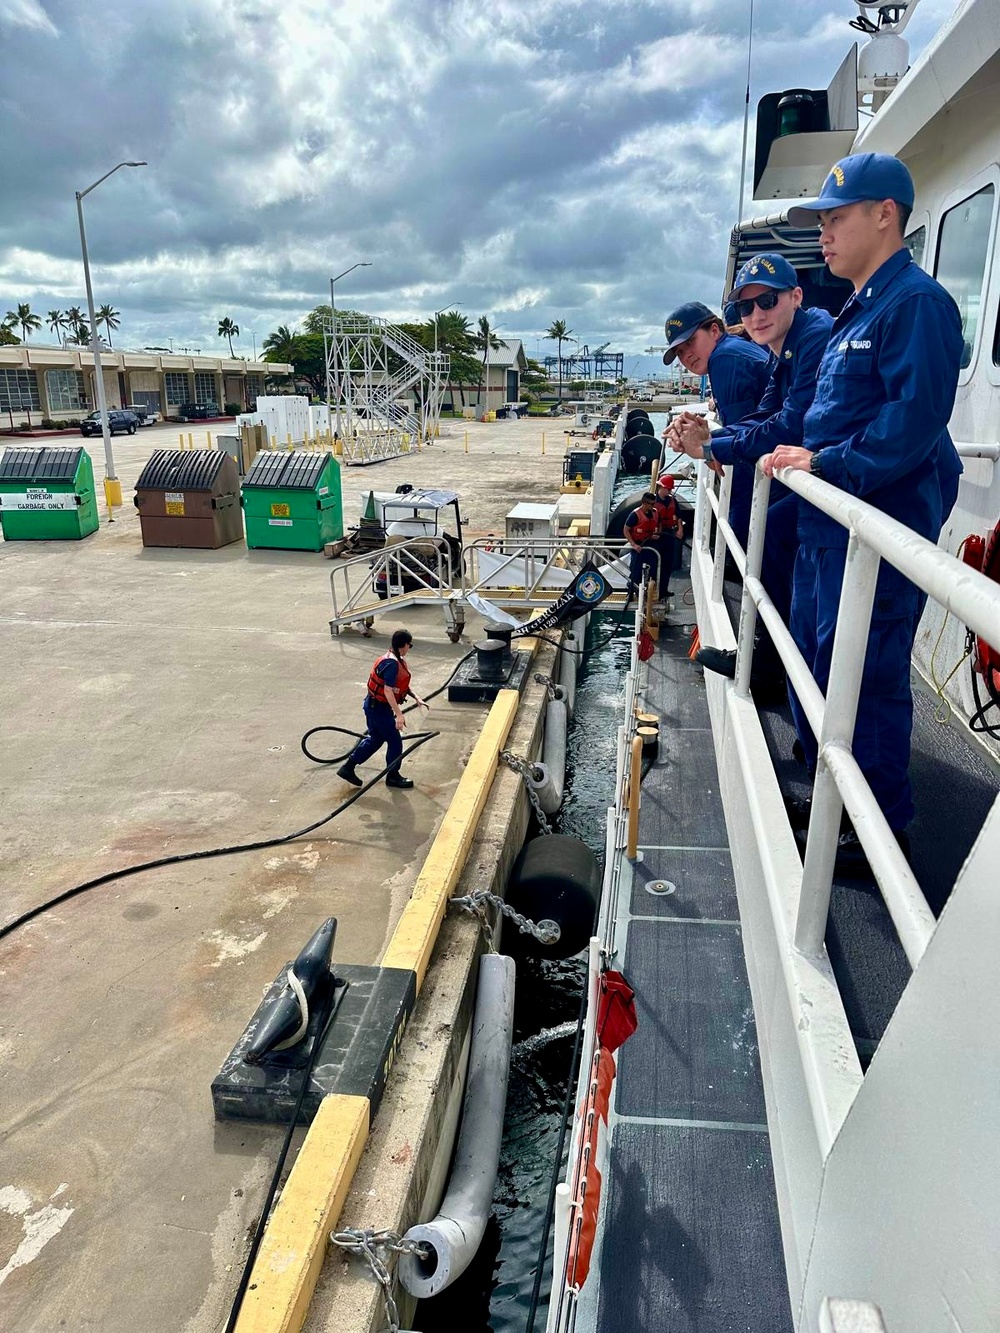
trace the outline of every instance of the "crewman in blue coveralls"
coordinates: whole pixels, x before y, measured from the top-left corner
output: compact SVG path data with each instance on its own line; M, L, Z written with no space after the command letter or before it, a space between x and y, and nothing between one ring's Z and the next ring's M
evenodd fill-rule
M667 349L662 359L669 366L676 357L690 374L709 376L717 411L724 427L733 425L756 410L769 381L773 360L767 349L728 333L721 319L700 302L690 302L673 311L666 320ZM735 471L731 493L729 519L742 544L746 544L752 489L752 468L739 466Z
M423 709L429 706L410 689L411 673L404 661L414 641L408 630L401 628L392 633L390 650L377 659L370 673L364 707L367 731L338 771L338 776L355 786L364 785L355 770L356 765L363 763L385 745L388 770L384 785L391 788L410 789L415 784L399 773L399 762L402 752L402 732L405 727L405 717L400 706L410 694Z
M728 464L743 463L753 466L779 444L802 444L804 415L813 402L819 365L832 331L833 317L825 310L802 308L803 293L794 267L780 254L760 254L743 263L727 300L755 343L768 348L775 358L771 377L757 410L736 424L712 435L703 416L685 412L669 429L669 439L690 456ZM789 620L793 570L797 545L797 497L785 488L772 485L761 573L762 582L783 619ZM752 682L758 702L783 692L780 662L762 627L755 652ZM705 645L695 657L701 665L731 678L735 675L736 652Z
M961 464L947 430L964 349L962 320L955 302L945 289L913 263L903 238L914 199L914 185L905 165L889 155L866 153L844 159L832 168L817 199L788 210L792 226L820 225L820 244L831 272L853 282L855 290L838 317L820 366L815 396L803 422L803 447L781 444L763 462L769 474L786 467L807 471L863 500L935 543L957 495ZM909 851L906 829L914 812L908 769L912 725L911 652L925 596L884 560L878 578L852 750L903 852ZM821 689L826 693L849 532L812 505L799 502L799 550L794 571L791 631ZM840 835L837 860L838 873L868 873L867 861L853 829ZM816 772L817 742L796 699L792 711L810 772Z

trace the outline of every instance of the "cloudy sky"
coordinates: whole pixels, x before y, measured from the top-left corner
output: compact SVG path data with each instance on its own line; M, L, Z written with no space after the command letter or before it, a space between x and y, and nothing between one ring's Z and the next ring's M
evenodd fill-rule
M685 298L719 302L728 237L737 212L748 0L396 0L0 0L0 313L25 300L38 313L85 302L73 195L121 159L148 159L147 168L120 171L85 201L96 300L122 310L121 345L176 344L218 350L217 321L228 314L242 328L238 349L247 352L279 323L293 324L328 292L328 278L360 260L371 261L338 285L338 303L395 319L427 318L433 310L457 302L472 318L487 312L503 334L523 337L529 356L554 350L538 337L554 318L564 318L581 341L635 353L662 341L664 312ZM789 86L825 87L851 44L852 0L756 0L752 98ZM907 31L914 56L954 6L954 0L923 0Z

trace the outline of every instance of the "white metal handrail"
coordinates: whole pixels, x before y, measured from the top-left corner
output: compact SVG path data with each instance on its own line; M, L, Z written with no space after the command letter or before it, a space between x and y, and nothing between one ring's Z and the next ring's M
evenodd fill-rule
M712 475L702 464L699 470L699 542L708 554L710 517L714 512L717 522L712 599L721 602L726 548L730 549L745 579L737 648L736 693L748 696L757 613L761 615L819 743L818 765L794 937L796 947L806 954L820 954L824 945L842 804L846 808L873 870L911 966L916 967L934 931L935 918L850 749L877 577L883 559L989 642L1000 642L1000 587L887 515L819 478L793 469L782 469L777 478L849 532L846 571L840 600L827 697L823 695L760 580L770 481L759 469L756 473L747 553L743 552L727 520L731 470L727 472L717 496L709 482Z
M617 567L623 556L624 541L578 537L530 537L523 540L480 538L464 547L465 590L490 597L499 586L520 590L522 600L518 604L505 596L505 604L526 606L546 603L556 597L591 558L599 566L613 566L615 574L627 584L628 572ZM659 578L659 554L655 552L655 578ZM498 582L508 570L511 582L504 584Z
M418 537L338 562L331 571L330 582L334 613L331 627L390 611L398 597L394 590L403 588L405 578L418 586L407 595L412 598L414 590L425 600L444 602L457 596L452 580L462 577L460 565L453 567L450 548L443 542L436 567L431 563L427 545L432 538ZM381 599L374 590L379 574L385 574L386 597Z

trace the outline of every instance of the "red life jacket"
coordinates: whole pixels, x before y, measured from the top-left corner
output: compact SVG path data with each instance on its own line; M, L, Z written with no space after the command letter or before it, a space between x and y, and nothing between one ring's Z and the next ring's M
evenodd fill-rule
M675 501L671 495L665 500L657 498L656 506L662 530L673 529L676 524L677 511Z
M646 516L641 507L632 512L636 522L629 525L628 530L634 542L641 545L646 541L654 538L659 535L660 527L660 514L656 512L651 516Z
M389 651L376 660L370 674L367 689L369 699L379 703L388 704L385 683L376 669L384 662L391 661L398 663L398 671L396 683L392 688L398 702L402 702L409 691L411 675L402 658Z

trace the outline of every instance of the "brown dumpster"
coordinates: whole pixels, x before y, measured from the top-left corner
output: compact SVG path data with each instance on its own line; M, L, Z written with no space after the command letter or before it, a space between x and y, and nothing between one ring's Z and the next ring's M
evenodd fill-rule
M139 514L143 545L149 547L217 548L241 539L243 531L238 472L231 454L213 450L182 451L165 449L154 452L138 478L134 502Z

